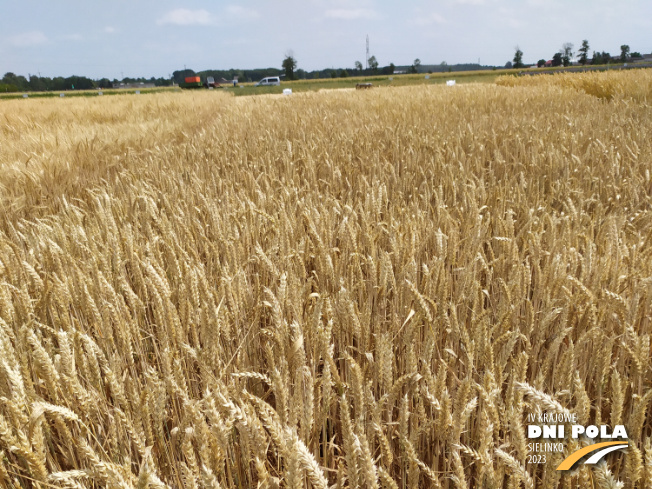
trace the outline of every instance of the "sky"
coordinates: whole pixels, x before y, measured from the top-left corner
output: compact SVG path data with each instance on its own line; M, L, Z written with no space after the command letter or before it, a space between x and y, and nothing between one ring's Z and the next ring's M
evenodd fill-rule
M422 64L478 63L501 66L513 58L516 45L522 50L524 62L535 63L540 59L549 59L568 41L578 50L584 38L589 41L591 49L619 55L622 43L643 54L652 53L652 0L405 0L401 2L385 0L251 0L247 1L171 0L56 0L0 0L0 76L9 71L21 75L62 76L81 75L93 78L164 77L185 67L197 70L213 69L281 67L284 54L292 52L300 68L309 71L326 68L352 68L358 60L364 65L366 35L370 41L370 54L375 56L380 65L409 65L418 57Z

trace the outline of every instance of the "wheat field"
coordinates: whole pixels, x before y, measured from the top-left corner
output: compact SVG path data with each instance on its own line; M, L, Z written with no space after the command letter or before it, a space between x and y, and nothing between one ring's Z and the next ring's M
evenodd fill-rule
M607 73L602 84L586 75L499 79L497 84L413 87L236 98L215 91L70 99L4 101L0 106L0 483L6 487L117 488L568 488L652 489L652 383L650 334L652 330L652 72ZM528 464L527 415L571 411L580 424L626 425L630 449L566 473L554 470L563 458L590 440L568 440L562 453L548 454L547 464ZM586 88L613 85L608 98Z

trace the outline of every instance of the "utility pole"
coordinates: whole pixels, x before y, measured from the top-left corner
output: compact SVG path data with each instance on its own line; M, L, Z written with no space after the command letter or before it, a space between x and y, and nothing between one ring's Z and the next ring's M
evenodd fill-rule
M366 69L370 68L369 67L368 62L370 56L369 51L369 37L367 33L366 40Z

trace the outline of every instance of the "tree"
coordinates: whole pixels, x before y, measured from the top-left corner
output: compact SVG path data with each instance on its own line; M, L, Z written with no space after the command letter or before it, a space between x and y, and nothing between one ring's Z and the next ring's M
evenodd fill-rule
M564 43L562 47L562 61L565 68L571 64L571 59L573 56L573 52L572 52L574 45L571 43Z
M545 59L540 59L537 63L537 67L545 67L546 61Z
M282 63L282 67L285 72L286 79L291 80L295 79L294 71L297 66L297 62L294 56L292 51L288 51L285 55L285 57Z
M379 64L375 56L372 55L368 60L368 65L371 70L375 73L376 73Z
M561 66L563 62L562 55L561 51L557 53L555 53L552 59L552 66L555 67Z
M361 71L363 70L363 66L361 62L360 61L356 61L355 63L355 67L356 71Z
M413 63L414 71L414 73L418 73L421 65L421 62L419 58L416 58Z
M17 75L11 72L7 72L4 76L1 81L5 85L5 89L8 87L13 87L17 88L17 90L26 90L28 87L28 82L26 78L21 75ZM11 91L11 88L10 89L6 91Z
M578 51L579 55L579 63L585 66L588 60L589 44L588 40L583 40L582 43L581 47Z
M523 53L520 49L518 45L515 48L515 54L513 60L514 64L513 65L514 68L523 68L524 66L522 59L523 61Z
M389 67L390 71L390 74L393 74L395 70L395 66L394 63L390 63Z
M342 70L341 70L339 75L341 78L345 78L349 76L348 70L344 69Z
M591 63L591 64L596 65L606 64L610 62L611 61L611 57L610 53L606 52L597 52L593 51L593 57Z
M29 78L28 87L30 91L43 91L46 89L46 85L45 80L35 75L29 75Z
M621 48L621 53L620 58L621 62L626 62L630 52L630 49L629 45L621 45L620 50Z

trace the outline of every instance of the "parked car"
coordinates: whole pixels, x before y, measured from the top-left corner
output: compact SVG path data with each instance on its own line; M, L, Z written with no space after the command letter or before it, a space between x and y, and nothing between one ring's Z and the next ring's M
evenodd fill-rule
M277 77L268 77L264 78L258 82L255 86L280 86L280 77L276 76Z

